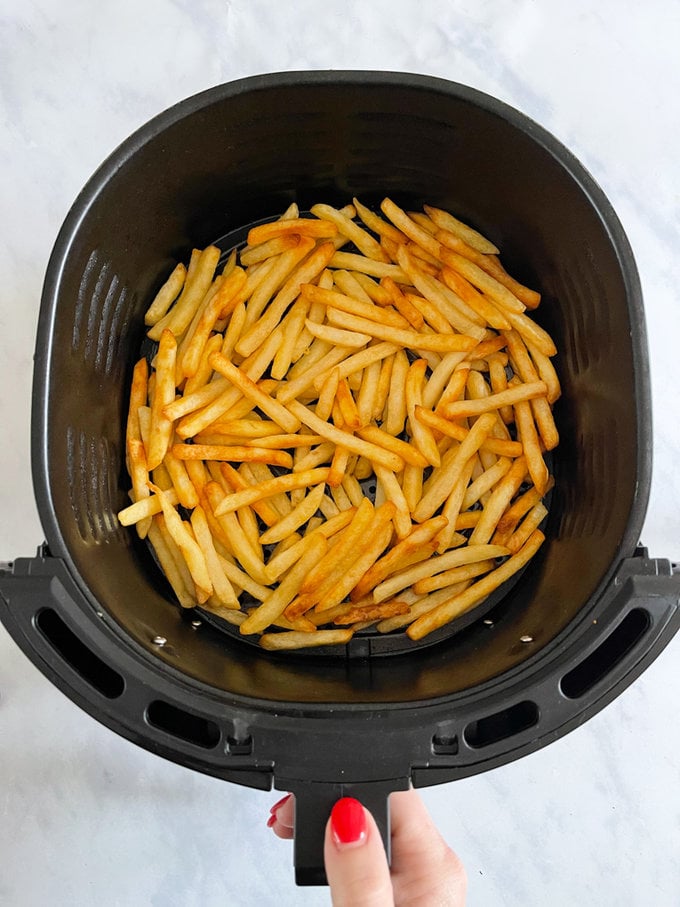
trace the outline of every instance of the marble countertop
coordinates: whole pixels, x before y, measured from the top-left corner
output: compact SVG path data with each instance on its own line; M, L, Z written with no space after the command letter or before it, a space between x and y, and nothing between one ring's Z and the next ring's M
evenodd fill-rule
M42 538L29 475L29 421L33 346L42 278L53 240L71 203L94 169L128 133L173 102L211 85L260 72L314 68L385 69L420 72L463 82L503 99L533 117L571 148L601 184L619 214L634 249L644 290L653 383L655 472L643 539L653 555L680 560L680 432L677 353L680 334L680 66L680 5L674 0L650 0L646 3L576 0L449 0L445 2L280 2L229 0L103 0L4 0L0 13L0 209L3 213L0 246L0 508L0 561L32 554ZM37 672L0 628L0 904L10 907L137 907L221 907L329 904L327 890L294 888L289 843L276 840L264 826L272 796L209 779L150 755L91 720ZM680 902L680 676L677 638L635 684L588 724L530 757L466 781L427 790L423 795L441 829L463 858L470 877L470 907L568 907L672 907Z

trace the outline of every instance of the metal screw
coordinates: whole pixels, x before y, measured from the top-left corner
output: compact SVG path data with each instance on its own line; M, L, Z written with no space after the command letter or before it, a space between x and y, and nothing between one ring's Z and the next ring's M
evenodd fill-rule
M533 637L529 635L524 635L520 637L520 642L525 643L529 643L533 642Z
M159 636L155 636L152 640L152 643L160 647L164 646L167 642L167 640L165 637L158 635Z
M199 620L194 620L192 621L191 622L191 626L193 629L197 629L201 627L203 623Z
M486 619L482 622L487 626L493 626L494 624L493 620L489 619Z
M101 611L97 611L96 614L97 617L102 618L104 617L104 613Z

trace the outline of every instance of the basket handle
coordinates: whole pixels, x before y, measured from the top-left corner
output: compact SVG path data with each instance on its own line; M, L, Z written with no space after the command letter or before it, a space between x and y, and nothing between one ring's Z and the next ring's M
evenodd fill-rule
M277 788L288 790L295 795L294 860L296 883L300 886L327 885L327 880L324 865L324 842L325 828L333 806L342 797L355 797L372 814L380 831L389 864L390 858L390 835L389 796L393 791L409 789L409 778L363 783L323 783L292 780L287 784L284 779L277 778Z

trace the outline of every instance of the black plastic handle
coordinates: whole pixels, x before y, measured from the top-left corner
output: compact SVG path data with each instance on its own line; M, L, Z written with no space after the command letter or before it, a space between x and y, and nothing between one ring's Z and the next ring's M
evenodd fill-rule
M360 801L373 815L381 834L389 863L390 859L390 831L389 796L393 791L409 789L409 778L363 783L321 783L277 778L277 788L288 790L295 795L295 824L294 859L296 883L301 886L327 885L327 880L324 865L324 838L326 825L334 804L343 797L353 797Z

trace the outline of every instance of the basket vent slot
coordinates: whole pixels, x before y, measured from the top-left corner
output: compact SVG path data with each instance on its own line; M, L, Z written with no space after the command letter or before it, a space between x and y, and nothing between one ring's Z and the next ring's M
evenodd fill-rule
M535 703L527 700L516 704L486 717L470 722L464 730L464 737L469 746L476 748L482 748L514 736L536 725L539 720L539 709Z
M207 749L214 749L220 741L220 729L216 723L161 700L154 700L148 706L146 712L146 719L150 725L174 737Z
M101 253L96 250L90 254L79 287L74 318L72 340L73 350L102 378L120 378L124 364L118 355L123 337L127 332L136 300L135 295L123 283L120 277L115 274L110 263L102 260Z
M598 683L605 678L639 641L649 628L651 622L648 612L642 609L635 609L630 612L603 642L579 664L565 675L560 682L561 691L568 699L577 699L585 695Z
M72 508L80 536L87 544L99 544L108 542L115 538L124 540L125 534L116 517L117 507L113 505L119 493L114 483L119 461L116 445L105 438L94 438L69 426L66 437L67 451L67 469Z
M38 629L53 649L83 680L108 699L116 699L124 693L125 685L123 677L98 657L88 646L84 644L53 609L42 609L35 619Z

